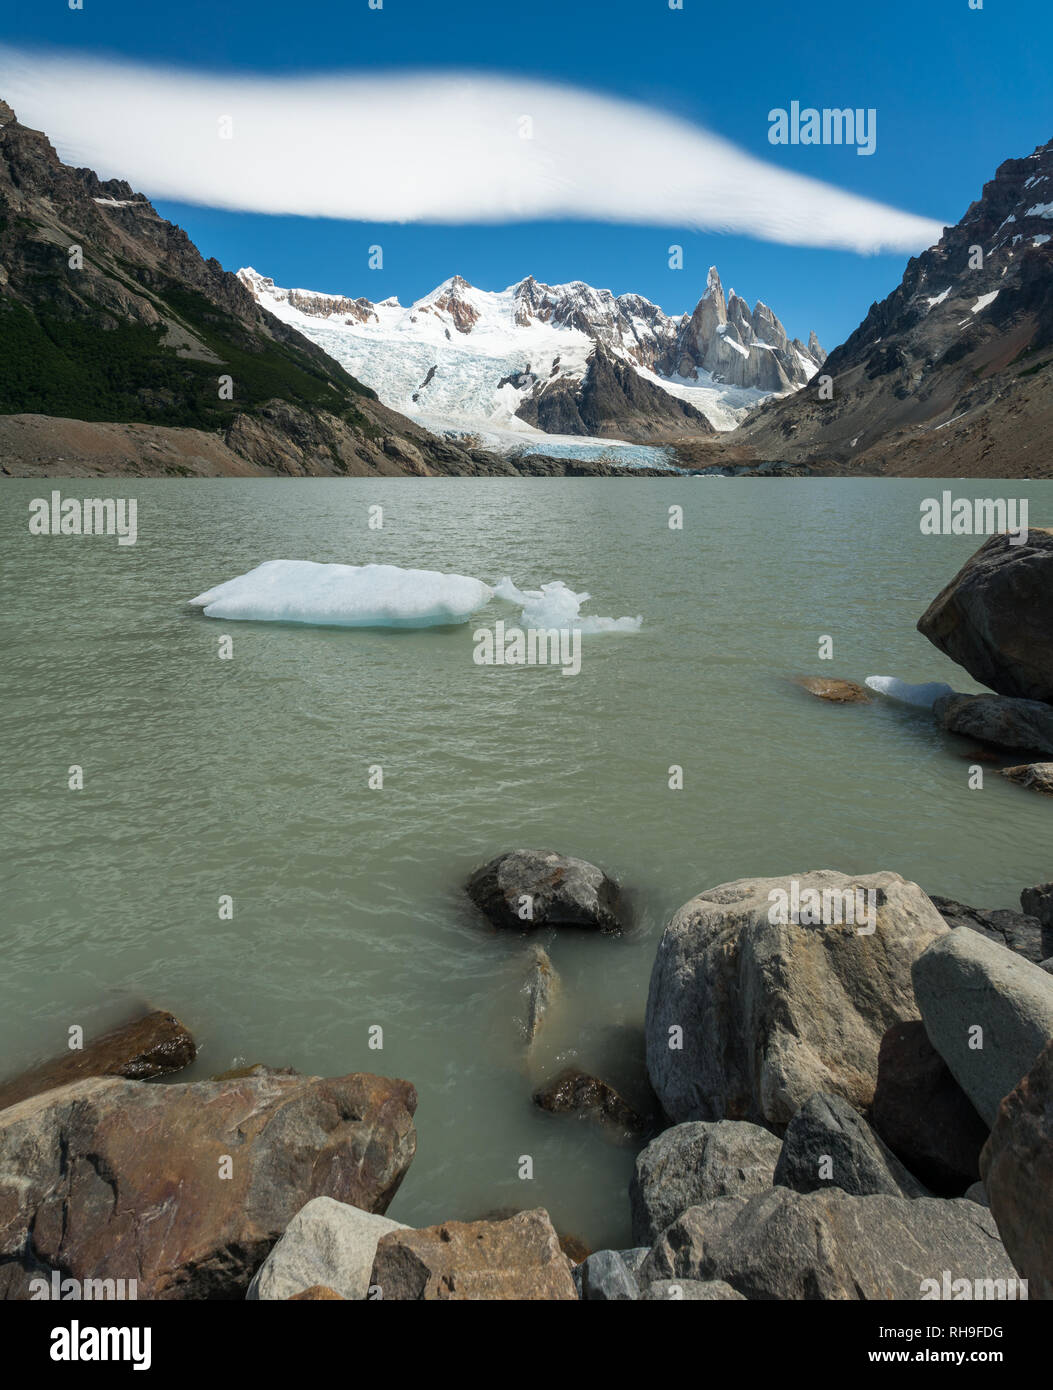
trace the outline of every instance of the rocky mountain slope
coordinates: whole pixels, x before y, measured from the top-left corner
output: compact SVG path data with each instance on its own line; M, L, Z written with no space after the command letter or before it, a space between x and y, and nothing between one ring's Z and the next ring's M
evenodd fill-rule
M789 338L773 311L759 301L753 310L733 291L726 298L716 268L710 269L706 291L693 312L671 317L642 296L598 290L580 281L552 287L530 277L500 292L481 291L457 274L406 309L395 298L379 302L280 287L250 267L238 273L261 305L320 344L390 405L436 428L467 431L506 445L528 436L523 424L549 434L658 443L685 436L702 437L733 428L746 412L772 392L786 392L808 381L826 358L813 333L808 345Z
M439 439L395 413L315 344L262 309L238 278L200 255L184 232L159 216L149 202L120 180L101 182L92 171L64 166L45 136L20 124L9 106L0 101L0 466L4 471L261 472L344 474L510 471L507 461Z
M822 400L819 376L790 397L761 406L739 433L738 442L760 458L832 462L852 471L926 475L1053 476L1048 440L1053 436L1053 144L1051 140L1026 158L1006 160L958 224L947 229L937 244L909 262L900 285L870 312L849 339L829 355L822 374L833 378L832 399Z

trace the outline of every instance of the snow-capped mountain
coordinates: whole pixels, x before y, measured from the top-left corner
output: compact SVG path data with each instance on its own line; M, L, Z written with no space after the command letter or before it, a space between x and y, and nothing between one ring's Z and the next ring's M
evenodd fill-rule
M764 458L826 460L867 470L955 476L1047 476L1053 415L1053 144L1052 139L1025 157L1005 160L957 224L946 228L939 242L908 262L900 284L883 301L873 304L858 328L828 356L823 372L833 383L827 396L812 388L763 406L744 427L740 443Z
M579 281L552 287L529 277L500 292L484 291L455 275L406 309L394 297L375 304L368 299L281 288L249 267L238 274L262 306L309 337L378 394L383 402L438 430L477 433L489 444L527 443L535 433L650 443L734 428L749 409L773 393L783 393L807 382L825 359L813 332L808 345L789 339L774 313L759 301L753 311L733 290L726 300L716 268L710 270L706 291L692 314L670 316L642 296L599 290Z

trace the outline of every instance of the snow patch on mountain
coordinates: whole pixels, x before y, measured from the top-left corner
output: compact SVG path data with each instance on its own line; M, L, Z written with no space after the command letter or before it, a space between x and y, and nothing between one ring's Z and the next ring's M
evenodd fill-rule
M639 294L614 295L580 281L550 287L530 277L501 291L482 290L456 274L407 308L394 297L378 302L307 290L282 288L249 267L237 274L263 307L313 340L393 408L437 432L475 434L488 448L545 448L562 437L539 430L519 416L524 404L556 389L576 388L584 381L598 346L667 394L694 407L719 431L732 430L749 410L776 390L792 390L815 374L825 357L813 332L807 346L795 339L791 344L771 310L758 303L754 315L732 290L730 320L716 268L709 271L705 327L699 328L699 312L670 316ZM564 437L573 453L589 442L601 450L620 445L618 438L590 439L577 435Z

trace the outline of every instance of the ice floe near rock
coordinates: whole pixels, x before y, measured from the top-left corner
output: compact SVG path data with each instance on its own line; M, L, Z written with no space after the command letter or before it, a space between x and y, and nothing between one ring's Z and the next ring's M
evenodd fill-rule
M919 684L910 684L891 676L869 676L864 680L867 687L896 701L921 708L931 708L937 699L945 695L955 693L952 687L943 682L934 682Z

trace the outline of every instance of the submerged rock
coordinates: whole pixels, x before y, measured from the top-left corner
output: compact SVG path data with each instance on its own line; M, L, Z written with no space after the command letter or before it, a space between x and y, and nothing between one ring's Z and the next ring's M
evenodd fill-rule
M977 931L1036 964L1040 962L1048 952L1043 952L1043 932L1041 922L1035 917L1007 909L979 909L936 895L929 896L951 929L965 928Z
M926 1280L941 1281L944 1270L970 1281L1003 1280L1003 1297L1016 1272L1003 1246L992 1213L977 1203L960 1199L908 1198L885 1195L851 1196L839 1189L803 1194L777 1186L769 1192L749 1199L719 1199L736 1204L736 1211L714 1212L717 1202L687 1210L659 1239L640 1273L650 1288L656 1280L722 1280L749 1299L808 1300L917 1300L926 1291Z
M527 1005L525 1027L527 1041L532 1042L535 1038L550 1004L556 986L556 977L548 954L540 947L536 947L525 989L527 997Z
M326 1079L260 1073L241 1080L157 1086L112 1078L82 1080L0 1111L0 1298L28 1298L28 1280L42 1270L58 1269L75 1278L136 1279L138 1299L242 1298L252 1275L299 1210L314 1197L330 1196L366 1210L385 1211L414 1155L416 1091L408 1083L365 1074Z
M87 1077L116 1076L131 1080L143 1080L173 1073L189 1065L195 1058L197 1049L193 1037L183 1024L171 1013L154 1010L114 1028L90 1042L81 1050L73 1051L0 1084L0 1110L28 1098Z
M930 1040L921 1020L894 1025L881 1039L877 1079L870 1119L879 1136L916 1176L942 1195L957 1195L979 1176L979 1155L988 1134L988 1128Z
M991 536L938 595L917 623L919 631L978 681L1001 694L1031 700L1053 701L1053 626L1048 618L1053 609L1053 531L1033 527L1022 545L1013 545L1005 533Z
M947 731L978 739L1005 748L1019 748L1053 753L1053 706L1033 700L1017 699L999 695L975 695L954 693L937 699L933 706L933 713L938 723Z
M856 1196L882 1194L914 1198L930 1195L893 1154L858 1113L841 1097L816 1094L800 1109L787 1127L773 1182L802 1193L837 1188Z
M916 994L928 1037L989 1127L995 1124L1000 1101L1015 1087L1053 1036L1053 977L1021 957L974 931L953 931L934 943L914 962L913 975Z
M981 1169L990 1207L1007 1249L1020 1273L1028 1280L1030 1297L1053 1300L1053 1065L1053 1042L1046 1046L1033 1066L1002 1102L990 1137L981 1157Z
M917 1016L910 970L914 957L949 929L920 887L892 873L855 876L820 870L793 878L747 879L713 888L692 899L674 915L661 938L651 976L646 1023L647 1063L651 1084L672 1121L744 1119L777 1127L786 1125L804 1102L818 1091L842 1096L860 1110L872 1100L880 1041L890 1025ZM791 898L796 890L802 902L812 892L831 910L860 893L873 909L873 929L861 935L858 924L780 922L778 894Z
M688 1208L722 1196L747 1196L770 1189L781 1149L780 1140L768 1130L746 1122L725 1120L716 1122L690 1122L671 1127L653 1139L637 1157L629 1190L634 1240L649 1245Z
M573 1114L580 1118L595 1117L604 1123L628 1134L640 1134L646 1129L646 1121L608 1084L576 1068L565 1069L534 1092L534 1103L542 1109L554 1114Z
M821 699L837 703L870 703L872 698L865 688L855 682L843 679L823 677L799 677L796 681L802 688Z
M528 931L543 926L570 926L593 929L612 934L620 933L623 925L619 885L593 864L550 851L516 850L498 856L471 874L466 887L469 896L494 925Z
M246 1297L250 1300L270 1301L290 1299L315 1286L327 1286L344 1300L365 1300L379 1239L390 1231L406 1229L402 1224L329 1197L318 1197L307 1203L293 1218L252 1279Z
M383 1300L453 1301L457 1300L578 1300L569 1260L560 1249L559 1240L546 1211L537 1208L498 1222L451 1222L422 1229L391 1232L380 1239L370 1283L379 1286Z
M1002 776L1031 790L1047 795L1053 795L1053 761L1018 765L1000 770Z

